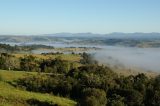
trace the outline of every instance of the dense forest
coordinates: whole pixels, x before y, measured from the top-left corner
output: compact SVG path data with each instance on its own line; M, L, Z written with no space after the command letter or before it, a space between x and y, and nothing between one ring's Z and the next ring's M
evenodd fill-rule
M38 72L38 75L29 75L24 78L21 78L15 81L12 85L30 91L45 93L47 93L64 97L70 98L78 102L77 105L80 106L160 106L160 75L155 78L148 78L144 73L140 74L133 76L134 75L126 76L121 76L116 73L106 66L98 65L98 62L93 59L92 56L86 53L79 54L83 58L78 62L82 65L77 65L72 62L65 60L63 60L60 56L54 59L38 59L31 55L27 55L22 58L17 58L11 54L1 53L0 58L0 69L25 71L30 72L35 71L33 72Z

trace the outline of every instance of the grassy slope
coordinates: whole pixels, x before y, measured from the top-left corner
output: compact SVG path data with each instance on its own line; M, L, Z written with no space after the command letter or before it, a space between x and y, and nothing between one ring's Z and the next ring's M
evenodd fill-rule
M10 81L13 82L11 81L18 79L16 78L21 78L28 74L28 73L25 72L12 71L8 71L0 70L0 74L2 77L3 81L0 81L0 106L25 106L29 105L25 102L30 99L35 99L41 102L52 102L53 104L57 104L61 106L72 106L76 105L76 102L73 101L66 98L59 97L47 94L37 93L27 91L16 88L7 83L6 82L6 81ZM37 74L35 73L29 73L30 74Z

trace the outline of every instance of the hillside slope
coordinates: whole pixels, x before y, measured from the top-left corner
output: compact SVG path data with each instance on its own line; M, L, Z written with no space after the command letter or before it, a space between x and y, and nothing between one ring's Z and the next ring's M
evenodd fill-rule
M29 73L24 72L12 71L8 71L0 70L0 74L2 77L0 83L0 106L34 106L32 105L41 106L43 105L48 106L56 106L54 105L63 106L75 106L76 104L76 102L68 99L66 98L54 96L52 95L39 93L31 92L16 88L9 84L8 82L12 82L14 80L18 78L20 78L28 74ZM32 74L31 72L30 74ZM34 72L33 74L35 74Z

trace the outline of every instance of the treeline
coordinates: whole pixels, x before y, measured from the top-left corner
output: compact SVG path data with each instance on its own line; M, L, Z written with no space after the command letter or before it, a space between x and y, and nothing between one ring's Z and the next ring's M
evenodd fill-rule
M52 49L55 47L51 46L43 45L38 44L40 45L32 45L20 46L16 45L12 46L8 44L0 44L0 50L4 52L12 52L10 53L15 52L28 51L29 51L41 48L48 49Z

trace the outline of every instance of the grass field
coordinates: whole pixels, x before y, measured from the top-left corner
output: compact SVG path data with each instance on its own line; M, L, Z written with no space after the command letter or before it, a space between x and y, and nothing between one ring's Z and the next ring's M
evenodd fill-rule
M10 71L0 70L0 74L2 77L2 81L0 81L0 106L28 106L32 105L29 103L32 101L36 101L38 103L44 104L44 106L46 106L45 102L46 103L54 104L58 104L58 106L75 106L76 104L76 102L72 100L66 98L54 96L49 94L45 94L32 92L27 91L17 88L14 87L8 83L7 83L8 81L11 82L19 78L23 78L25 76L29 74L35 74L36 76L36 72L31 72L15 71Z

